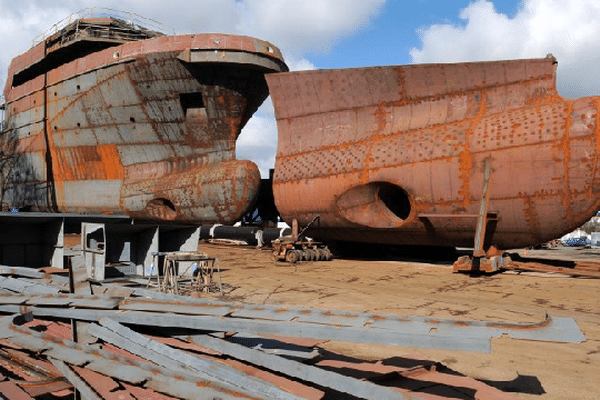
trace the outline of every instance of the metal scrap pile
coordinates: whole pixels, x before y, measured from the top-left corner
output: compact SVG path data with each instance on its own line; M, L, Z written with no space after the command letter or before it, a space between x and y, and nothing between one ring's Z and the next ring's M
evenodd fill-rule
M24 268L0 267L0 325L0 393L9 400L39 398L48 399L69 398L75 390L85 399L234 399L238 398L267 399L396 399L413 398L434 399L449 398L507 399L513 398L483 383L447 370L442 365L412 357L396 357L377 362L368 362L329 352L317 346L320 342L331 340L482 351L490 351L490 338L507 333L512 337L528 338L534 330L544 330L545 338L562 341L583 341L581 333L570 319L548 319L538 326L516 326L400 317L237 304L163 294L135 287L105 283L90 282L92 294L71 294L68 277Z

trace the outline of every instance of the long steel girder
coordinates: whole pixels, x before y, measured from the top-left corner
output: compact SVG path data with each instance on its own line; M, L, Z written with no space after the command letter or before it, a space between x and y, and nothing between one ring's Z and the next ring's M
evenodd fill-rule
M62 294L32 295L15 294L0 296L0 312L17 313L24 309L36 317L46 317L94 321L105 318L126 324L194 329L204 331L237 332L353 342L386 344L422 348L435 348L482 352L491 352L491 338L504 336L517 339L540 340L570 343L579 343L586 339L572 318L546 316L539 323L515 324L496 322L445 320L421 317L409 317L301 309L286 309L264 306L244 305L180 297L170 300L129 298L125 299L104 295L82 296Z

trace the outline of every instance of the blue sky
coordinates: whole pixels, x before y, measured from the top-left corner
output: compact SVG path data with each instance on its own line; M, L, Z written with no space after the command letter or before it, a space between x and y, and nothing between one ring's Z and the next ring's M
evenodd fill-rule
M409 52L412 48L420 46L419 30L435 24L445 24L462 25L466 22L460 19L459 15L461 10L474 1L464 0L460 1L452 0L389 0L380 13L373 19L369 25L359 28L352 34L340 39L334 47L327 53L319 52L309 52L306 56L319 68L336 68L407 64L412 62ZM510 0L494 1L493 5L497 11L511 17L515 15L521 1Z
M545 57L550 52L558 58L558 90L563 96L571 98L600 94L600 0L303 0L103 0L102 7L133 12L162 23L165 34L220 32L249 35L272 42L281 49L291 69L339 68L436 62L456 62ZM0 53L0 83L3 87L9 60L30 47L34 38L57 22L82 9L97 6L97 0L55 0L51 2L39 0L0 0L0 39L3 44ZM277 139L277 129L271 101L267 100L244 129L237 143L238 157L250 159L259 165L264 177L274 165Z

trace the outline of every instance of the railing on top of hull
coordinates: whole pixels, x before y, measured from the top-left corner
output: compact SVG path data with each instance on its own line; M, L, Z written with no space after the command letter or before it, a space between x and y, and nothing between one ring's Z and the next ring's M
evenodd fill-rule
M96 38L126 40L130 41L147 39L157 36L151 31L133 31L128 28L118 28L114 26L108 27L105 25L99 24L95 24L87 22L78 21L69 29L64 29L61 35L61 44L64 44L74 40L82 35Z
M146 27L144 28L161 32L164 29L161 23L152 19L147 18L135 13L100 7L89 7L72 14L60 21L54 24L51 28L34 38L32 42L32 47L54 34L58 32L65 27L79 19L92 18L113 18L120 19L127 22L132 25L140 25Z

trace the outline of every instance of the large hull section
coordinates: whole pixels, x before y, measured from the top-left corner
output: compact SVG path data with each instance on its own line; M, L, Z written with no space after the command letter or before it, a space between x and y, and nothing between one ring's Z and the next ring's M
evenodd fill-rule
M2 194L3 208L27 210L78 213L124 214L139 220L203 223L232 223L239 219L254 202L260 183L260 174L255 163L235 159L235 142L243 126L268 95L264 73L285 70L281 55L268 43L247 37L206 34L166 37L130 42L85 56L13 87L9 81L5 89L7 130L3 137ZM47 56L42 43L13 62L9 76L20 76L19 71Z
M320 214L320 220L308 233L318 239L395 244L450 246L473 246L477 220L483 201L486 164L490 165L488 210L490 218L485 243L510 248L541 243L558 237L587 221L599 208L600 177L598 160L600 148L599 115L600 97L565 100L558 95L555 86L556 61L552 58L535 60L389 67L315 71L274 74L267 77L278 123L279 139L273 186L276 205L286 222L296 218L301 226Z

